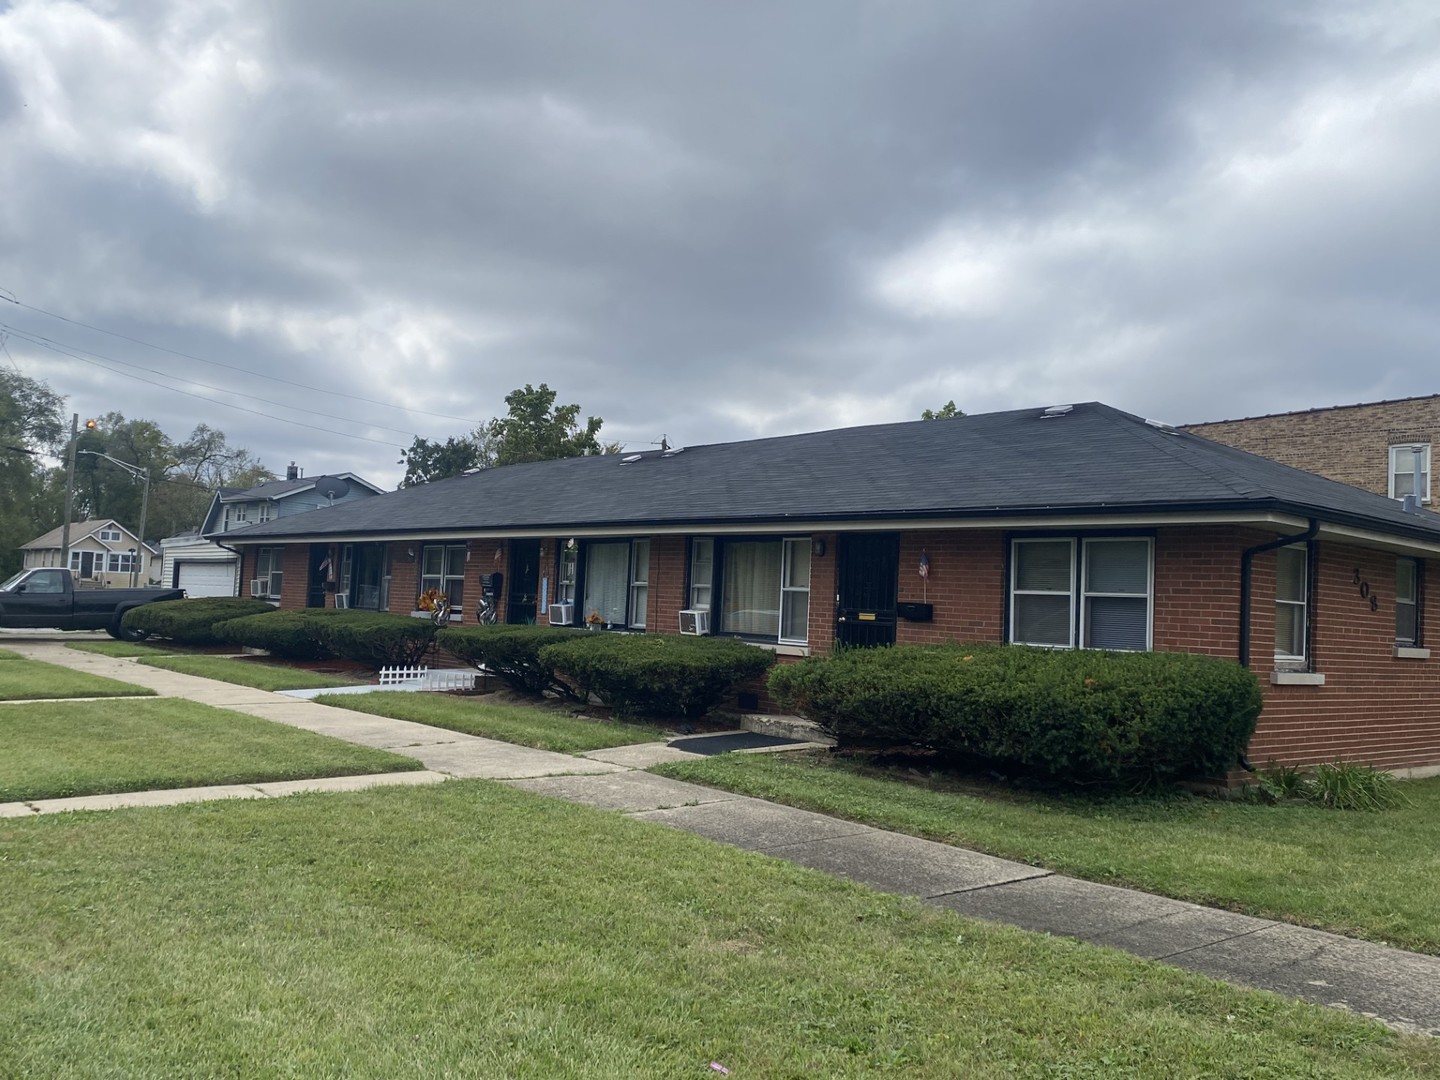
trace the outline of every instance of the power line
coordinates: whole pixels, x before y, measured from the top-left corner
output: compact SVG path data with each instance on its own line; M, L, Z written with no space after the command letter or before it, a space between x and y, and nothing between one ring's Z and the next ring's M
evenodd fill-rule
M69 357L121 376L220 406L315 431L321 431L375 444L400 449L395 443L328 428L282 417L211 398L113 368L104 363L50 344L32 340L32 343L55 353Z
M299 388L364 402L413 414L453 420L478 426L484 421L428 410L416 409L341 391L314 386L281 378L241 366L213 360L135 338L22 302L7 290L0 288L0 299L51 318L138 345L198 362L228 369Z
M308 409L226 388L204 383L184 376L176 376L169 373L68 344L5 324L0 322L0 328L24 340L42 347L56 346L61 348L74 349L100 360L146 371L164 378L177 380L220 393L233 395L270 405L312 415L353 423L362 424L416 438L416 433L379 424L368 423L351 417Z

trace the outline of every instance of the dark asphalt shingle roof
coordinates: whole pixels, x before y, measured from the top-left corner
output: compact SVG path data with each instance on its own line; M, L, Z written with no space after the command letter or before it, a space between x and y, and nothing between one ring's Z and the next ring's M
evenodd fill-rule
M1190 434L1158 428L1140 418L1100 403L1085 403L1059 417L1043 417L1040 407L945 420L887 424L685 448L681 453L644 452L630 465L614 454L494 468L245 529L246 544L262 538L476 530L694 525L878 518L1185 510L1279 511L1440 541L1440 514L1405 512L1392 500Z

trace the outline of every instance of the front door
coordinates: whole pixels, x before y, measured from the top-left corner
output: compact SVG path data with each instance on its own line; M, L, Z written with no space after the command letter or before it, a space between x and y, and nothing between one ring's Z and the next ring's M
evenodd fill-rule
M510 582L505 622L512 624L535 624L537 615L537 596L539 573L539 540L513 540L510 545L509 568Z
M837 626L836 641L844 646L876 646L894 644L896 637L899 555L899 535L894 533L842 534L838 536Z
M327 564L329 557L329 546L325 544L312 544L310 548L306 606L310 608L325 608L327 591L326 584L333 570Z

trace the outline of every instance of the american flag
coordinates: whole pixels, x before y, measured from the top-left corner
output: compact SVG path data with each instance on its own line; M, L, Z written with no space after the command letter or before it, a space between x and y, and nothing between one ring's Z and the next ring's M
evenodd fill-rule
M923 578L928 579L930 567L930 562L928 557L928 553L922 550L919 562L918 573Z

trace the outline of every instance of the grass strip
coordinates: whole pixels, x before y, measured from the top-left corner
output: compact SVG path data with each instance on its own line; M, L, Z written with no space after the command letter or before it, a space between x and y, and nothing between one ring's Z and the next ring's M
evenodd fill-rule
M11 701L89 697L145 696L154 694L149 689L112 679L70 669L62 666L24 658L18 658L0 664L0 701Z
M10 650L0 649L0 660L14 660L23 658L20 655Z
M565 753L573 753L653 741L664 738L661 728L620 722L580 718L555 709L488 703L482 698L440 694L384 691L357 695L322 695L314 699L320 703L397 719L406 720L531 747Z
M863 762L829 755L728 755L656 766L657 773L1010 858L1092 880L1325 929L1422 952L1440 954L1440 909L1434 891L1440 848L1440 778L1406 783L1409 806L1380 813L1337 812L1303 804L1274 806L1185 795L1158 797L1059 797L1015 792L992 784L962 783L938 776L902 778L867 769Z
M139 643L118 641L89 641L85 642L68 642L65 647L77 651L118 658L147 657L172 654L176 649Z
M1127 1076L1422 1077L1440 1071L1440 1041L1401 1036L1358 1016L1232 987L1116 952L990 925L668 829L475 780L433 787L0 822L0 1075L491 1076L556 1079L709 1076L712 1060L745 1077Z
M0 802L168 788L299 779L421 769L414 759L351 744L247 715L179 699L163 698L149 701L44 703L0 707Z
M357 685L359 680L333 675L327 675L262 661L200 655L145 658L139 661L147 666L251 687L268 691L296 689L315 689Z

